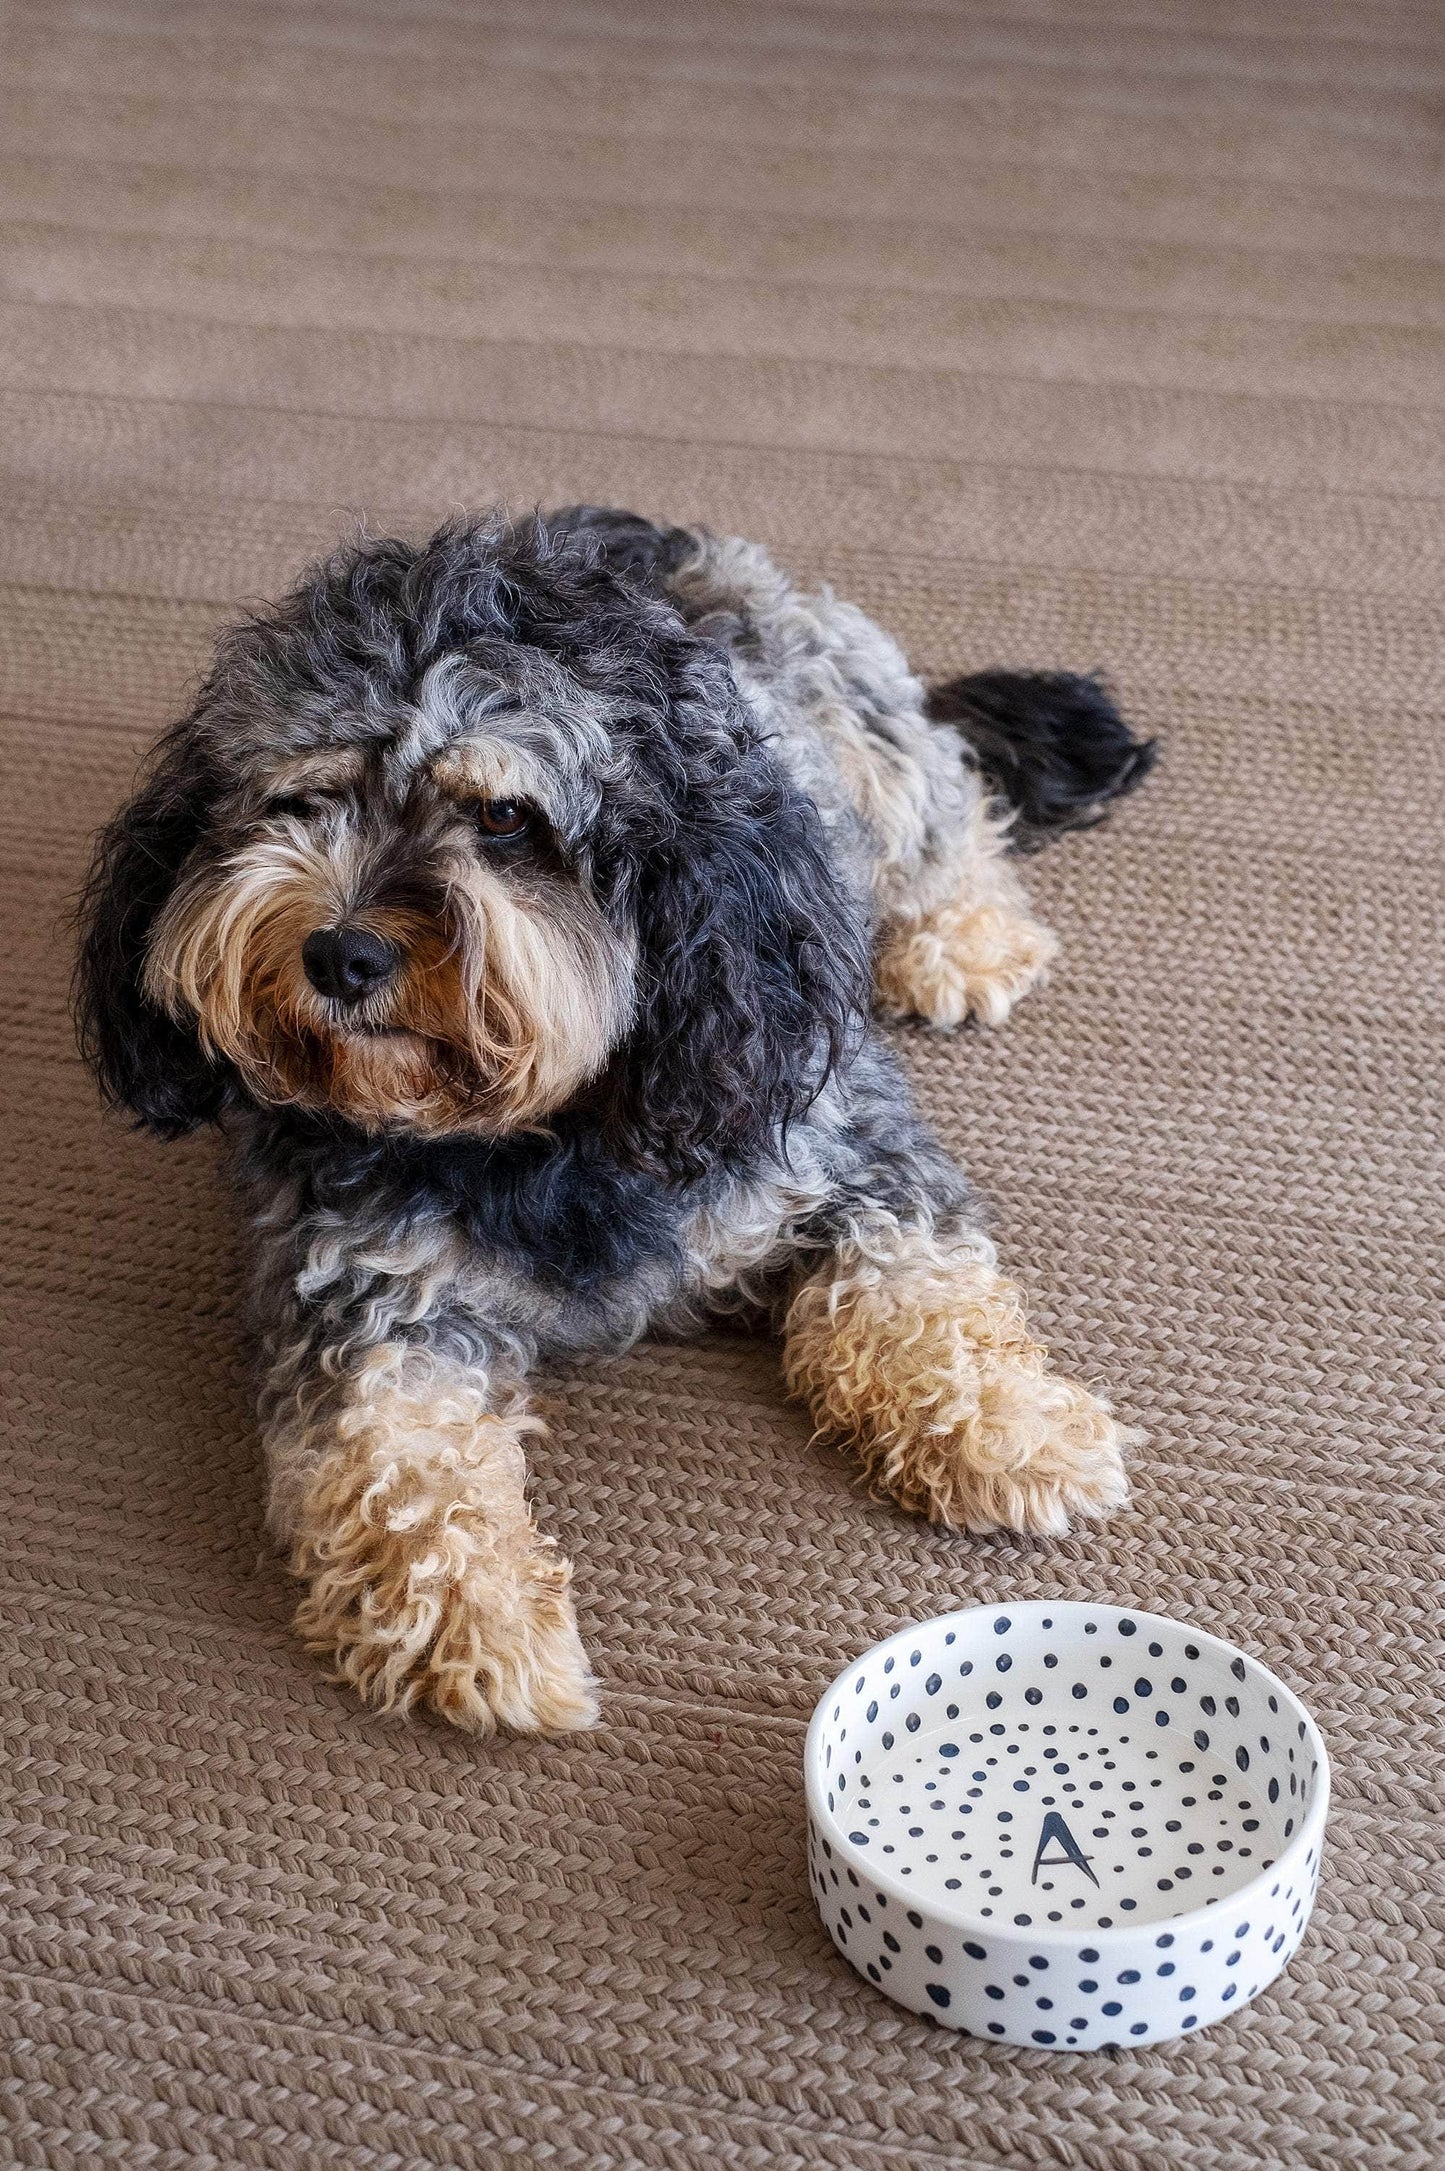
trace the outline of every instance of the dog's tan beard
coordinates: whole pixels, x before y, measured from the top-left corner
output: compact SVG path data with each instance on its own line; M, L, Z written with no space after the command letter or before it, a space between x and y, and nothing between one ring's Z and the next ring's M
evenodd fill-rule
M437 887L445 901L435 917L402 907L353 908L344 866L309 845L273 839L245 848L206 881L182 886L157 923L145 972L146 994L178 1019L192 1018L207 1052L231 1060L255 1098L269 1104L331 1109L366 1129L500 1133L540 1123L601 1069L630 1015L634 961L627 947L581 894L543 900L464 860L442 868ZM310 932L343 921L395 943L404 961L383 992L339 1019L306 979L300 952Z

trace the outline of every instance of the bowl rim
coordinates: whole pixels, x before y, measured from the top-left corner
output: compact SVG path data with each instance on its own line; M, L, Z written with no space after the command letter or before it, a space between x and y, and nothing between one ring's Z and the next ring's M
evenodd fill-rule
M830 1704L858 1665L913 1641L920 1632L1005 1614L1012 1616L1071 1608L1185 1632L1226 1659L1243 1659L1306 1725L1305 1738L1318 1762L1316 1800L1271 1865L1226 1896L1232 1906L1262 1892L1318 1844L1328 1813L1332 1773L1327 1749L1313 1716L1298 1695L1258 1658L1189 1621L1110 1601L1062 1598L991 1601L917 1619L853 1657L831 1680L815 1706L804 1745L805 1794L810 1818L839 1856L870 1884L935 1922L970 1934L978 1940L1123 1946L1168 1930L1176 1936L1220 1919L1221 1900L1147 1922L1069 1930L1069 1925L1031 1926L1026 1932L946 1901L921 1900L917 1890L848 1841L827 1805L822 1746Z

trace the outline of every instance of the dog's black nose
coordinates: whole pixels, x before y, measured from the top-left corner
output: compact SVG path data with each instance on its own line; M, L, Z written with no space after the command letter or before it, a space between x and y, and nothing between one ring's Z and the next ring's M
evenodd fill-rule
M321 994L350 1006L356 1004L375 992L396 972L400 953L393 944L363 929L343 926L315 930L305 941L302 952L303 967L311 984Z

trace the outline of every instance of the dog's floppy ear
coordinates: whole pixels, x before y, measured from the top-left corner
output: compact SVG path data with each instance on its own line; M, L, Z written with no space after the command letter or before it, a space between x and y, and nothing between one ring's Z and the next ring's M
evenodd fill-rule
M640 948L639 1015L618 1071L608 1138L621 1157L684 1179L697 1178L719 1157L745 1161L764 1148L782 1144L788 1124L808 1106L862 1030L869 985L865 914L839 883L816 810L759 744L747 739L720 771L715 757L674 802L670 829L654 841L638 867L633 903Z
M203 827L212 790L212 778L197 745L194 712L170 732L137 796L101 831L79 906L80 943L74 986L78 1038L109 1105L130 1109L144 1125L165 1137L174 1137L218 1116L227 1094L228 1071L205 1056L194 1033L159 1009L144 992L142 977L151 929Z

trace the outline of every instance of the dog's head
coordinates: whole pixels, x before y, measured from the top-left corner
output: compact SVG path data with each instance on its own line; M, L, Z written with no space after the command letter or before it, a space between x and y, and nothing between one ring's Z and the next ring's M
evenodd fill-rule
M594 542L538 521L449 525L422 548L391 541L352 545L318 568L276 609L229 632L194 709L165 739L139 795L102 836L84 902L79 992L82 1038L109 1097L172 1136L242 1101L329 1111L366 1130L503 1135L587 1108L622 1159L693 1177L720 1154L745 1156L778 1135L815 1094L857 1027L867 987L864 916L838 884L815 811L760 739L719 647L690 633L673 608L610 570Z

